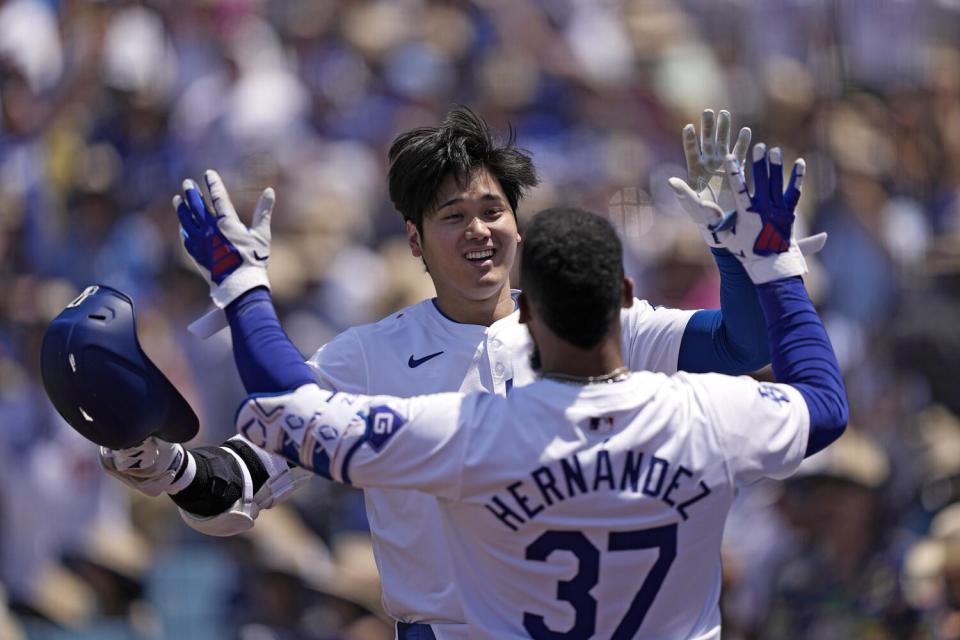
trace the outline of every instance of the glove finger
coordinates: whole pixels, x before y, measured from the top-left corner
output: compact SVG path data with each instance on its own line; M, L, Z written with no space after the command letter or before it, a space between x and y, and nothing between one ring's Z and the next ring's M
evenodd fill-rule
M719 222L723 218L723 213L715 204L701 200L686 182L678 178L674 177L668 180L668 184L672 188L684 210L693 221L698 224L713 225Z
M263 192L257 202L254 212L251 231L269 244L271 236L270 224L273 208L275 204L275 193L272 187L268 187Z
M215 226L215 219L209 208L203 198L198 185L190 179L183 181L184 198L193 217L202 233Z
M770 149L768 154L769 164L770 188L770 197L775 207L781 208L785 208L783 188L783 170L782 151L778 146Z
M239 219L222 179L216 171L212 170L207 170L204 174L204 179L207 186L218 218L229 218L237 220Z
M786 190L784 194L784 202L786 207L790 210L794 210L799 200L801 193L801 189L805 174L805 161L800 157L794 164L789 182Z
M732 153L735 155L741 167L745 165L747 152L748 151L752 136L752 130L748 127L743 127L740 131Z
M715 128L716 120L714 111L710 108L703 111L701 118L701 145L703 156L708 162L716 158L716 133Z
M753 174L754 198L759 199L764 202L769 200L769 171L766 146L762 143L757 143L753 149Z
M693 124L687 124L682 131L682 136L684 151L687 167L688 183L693 187L699 190L703 187L698 184L698 178L701 172L701 163L699 143L697 139L696 129Z
M730 112L722 109L719 113L717 123L717 150L718 158L723 158L730 153L730 144L731 116Z
M797 240L797 243L803 255L808 256L815 254L821 251L825 245L829 235L825 232L822 232L817 234Z
M177 195L173 197L173 204L179 220L182 233L188 238L198 237L203 234L201 230L187 205L181 196Z
M751 205L749 193L747 187L745 178L740 165L735 155L731 154L725 157L724 166L728 185L733 195L736 205L738 211L747 211Z
M202 262L204 257L201 252L201 245L199 244L189 237L186 237L183 242L183 246L187 251L189 255L199 262Z

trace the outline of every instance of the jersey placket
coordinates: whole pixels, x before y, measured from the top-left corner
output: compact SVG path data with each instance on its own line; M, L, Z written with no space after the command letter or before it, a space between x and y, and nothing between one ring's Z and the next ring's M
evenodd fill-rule
M500 331L487 331L486 342L487 358L494 392L500 395L506 395L511 389L514 376L513 364L509 347L499 335Z

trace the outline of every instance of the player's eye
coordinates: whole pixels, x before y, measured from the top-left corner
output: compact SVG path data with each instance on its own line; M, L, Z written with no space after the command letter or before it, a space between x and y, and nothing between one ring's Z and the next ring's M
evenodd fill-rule
M463 214L459 212L452 212L447 214L442 217L442 220L447 221L455 222L460 220L463 218Z
M492 208L487 210L486 215L491 218L496 218L500 216L500 215L504 213L504 209L501 207Z

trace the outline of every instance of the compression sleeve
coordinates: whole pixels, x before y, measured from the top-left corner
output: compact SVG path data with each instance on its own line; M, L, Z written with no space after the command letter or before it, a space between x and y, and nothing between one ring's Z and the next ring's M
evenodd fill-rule
M757 370L769 363L770 357L764 316L758 300L756 289L739 260L725 249L711 248L721 276L720 289L720 310L704 310L696 312L687 324L681 341L678 363L678 370L694 373L716 372L730 374L741 374Z
M771 350L773 372L778 382L789 384L800 392L807 404L810 418L810 428L806 456L816 453L840 437L845 429L848 418L848 407L845 388L840 369L830 341L800 277L790 277L756 286L759 301L765 317Z
M258 287L243 294L225 309L231 329L234 355L237 368L247 393L265 393L292 390L316 380L311 370L298 350L291 342L281 326L267 289Z

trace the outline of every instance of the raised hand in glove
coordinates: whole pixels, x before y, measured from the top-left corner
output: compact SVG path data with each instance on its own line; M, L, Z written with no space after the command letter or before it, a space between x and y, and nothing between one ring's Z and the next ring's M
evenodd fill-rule
M687 124L682 131L683 144L688 174L686 180L674 177L669 179L669 184L676 194L682 207L697 225L707 245L716 248L722 248L709 227L719 222L712 207L702 207L702 203L714 203L724 212L733 212L736 207L735 198L725 178L724 162L726 157L732 154L741 166L745 165L746 155L751 139L751 130L747 127L740 128L734 148L730 152L731 114L722 109L716 117L714 111L707 108L701 116L701 127L699 139L694 124ZM798 240L798 245L804 255L811 255L821 250L827 241L827 234L822 233Z
M723 161L727 180L735 201L735 210L725 213L716 203L696 198L696 194L678 191L678 196L686 208L696 209L697 215L712 236L717 246L725 248L740 260L752 281L757 284L806 273L807 269L804 257L797 242L793 237L792 230L805 169L805 162L801 158L795 162L786 190L783 185L782 151L775 147L768 152L764 144L757 144L753 151L753 176L755 188L753 194L749 193L740 163L732 153Z
M180 223L184 246L210 285L212 299L218 307L223 308L248 290L261 286L270 288L266 270L271 241L270 218L276 197L272 188L265 189L259 199L254 211L252 223L249 228L241 222L220 176L216 171L208 170L203 176L212 202L212 210L205 200L198 185L193 180L184 180L183 195L174 196L173 201Z
M721 110L717 116L712 109L706 109L701 116L701 125L699 139L694 124L687 124L682 131L683 144L688 173L686 183L696 193L699 198L711 201L719 205L725 212L734 209L734 200L725 180L723 163L726 156L732 153L741 164L745 161L752 135L751 128L741 127L734 148L730 150L731 115L727 110Z

